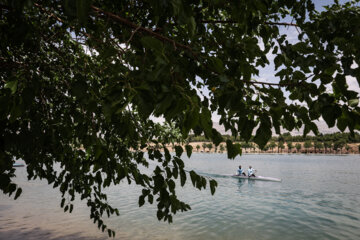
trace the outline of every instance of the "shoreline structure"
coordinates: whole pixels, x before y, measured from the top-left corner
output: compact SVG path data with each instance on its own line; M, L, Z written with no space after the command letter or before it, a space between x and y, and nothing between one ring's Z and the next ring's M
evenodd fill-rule
M360 143L351 143L347 144L348 148L342 147L342 149L335 150L331 148L327 148L325 151L325 148L315 149L314 146L307 148L304 147L305 142L291 142L295 146L289 150L287 144L285 143L282 149L277 146L272 149L262 150L256 147L252 148L242 148L242 154L360 154L359 150ZM183 148L187 145L191 145L193 148L192 153L227 153L226 146L225 142L220 143L216 148L213 143L209 142L190 142L187 144L180 144ZM169 151L175 151L174 146L179 145L177 144L172 145L167 145ZM295 147L296 144L300 144L301 147L298 151ZM204 148L203 144L207 145L212 144L211 148L206 147ZM223 146L224 150L220 151L221 145ZM240 144L241 146L241 142L235 142ZM198 145L201 148L197 148Z

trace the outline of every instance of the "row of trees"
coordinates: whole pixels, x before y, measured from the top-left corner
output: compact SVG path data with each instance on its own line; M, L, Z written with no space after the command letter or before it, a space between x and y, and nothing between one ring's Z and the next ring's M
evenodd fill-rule
M293 136L288 132L278 136L272 137L269 143L261 150L267 152L275 152L282 153L286 148L288 153L294 152L298 153L301 152L322 153L355 152L360 152L359 146L357 149L351 148L349 144L354 143L360 143L360 134L356 132L354 134L346 133L342 133L320 134L316 136ZM225 147L220 145L218 148L206 140L205 136L198 136L190 135L187 140L187 142L204 142L201 146L197 144L196 148L198 152L202 146L204 152L207 147L210 152L214 146L215 148L215 152L225 152ZM260 151L258 145L253 142L253 137L247 142L242 142L241 146L246 152L247 149L258 150ZM236 141L241 142L241 138L227 135L223 135L222 137L227 140Z
M344 141L347 143L360 143L360 134L357 132L352 133L354 134L348 133L340 133L340 132L328 134L319 134L315 136L309 136L297 135L293 136L288 132L286 133L285 133L280 136L276 136L272 137L273 142L274 141L295 142L315 141L322 142L329 142Z
M298 142L296 143L289 141L285 143L281 141L277 143L273 141L272 141L266 146L264 150L268 151L270 148L273 153L274 148L278 148L277 149L278 152L282 152L285 148L285 144L286 144L287 152L289 153L295 152L297 153L302 152L321 153L336 153L340 152L341 153L345 150L347 153L352 152L360 152L360 145L358 145L357 149L353 149L344 139L340 139L340 140L334 142L328 141L323 142L317 141L311 141L307 140L302 144Z
M215 152L219 152L221 153L225 151L226 150L226 146L225 146L222 144L221 144L218 146L214 145L211 143L204 143L206 142L202 143L202 147L204 152L205 152L207 147L208 148L210 153L212 149L214 146L214 150ZM196 145L197 152L199 152L200 148L201 148L200 145Z
M353 133L355 134L347 133L343 133L337 132L339 133L324 134L320 134L316 136L291 135L291 133L287 132L279 136L273 136L270 141L281 142L302 142L309 141L328 142L345 141L345 143L360 143L360 134L356 132ZM205 142L210 141L204 136L197 136L191 135L187 138L189 142ZM236 141L240 141L243 140L239 137L235 137L228 135L222 135L222 137L226 140ZM250 142L253 142L253 138L254 137L250 138Z
M305 141L303 144L299 142L295 143L291 142L278 142L272 141L264 147L264 149L260 150L257 144L250 142L242 142L241 147L246 153L248 149L254 151L270 152L275 153L273 152L283 153L285 150L289 153L340 153L340 154L344 152L349 153L353 152L356 153L360 153L360 145L357 145L357 149L354 149L342 139L333 143L329 141L324 142L314 141ZM215 154L216 152L223 153L226 149L226 145L221 144L217 146L210 143L203 142L201 146L198 144L195 146L198 153L202 147L202 151L207 152L205 151L211 152L214 147Z

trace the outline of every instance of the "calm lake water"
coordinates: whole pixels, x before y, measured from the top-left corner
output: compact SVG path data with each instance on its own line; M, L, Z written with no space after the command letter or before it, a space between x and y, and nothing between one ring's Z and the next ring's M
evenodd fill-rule
M173 224L157 221L155 207L148 204L139 209L137 202L141 188L126 185L109 188L109 202L119 208L121 216L108 218L105 223L116 231L116 239L269 239L360 239L360 155L245 155L233 161L227 160L225 154L200 154L195 153L190 160L186 159L186 168L195 170L218 181L218 187L215 195L211 196L209 190L197 191L190 184L178 190L179 197L191 205L192 211L176 214ZM89 212L84 203L78 201L72 214L64 213L60 207L60 194L42 181L26 181L26 168L18 168L16 182L23 187L23 195L15 201L0 193L0 239L107 239L107 235L99 231L89 219ZM258 175L282 178L282 183L274 182L251 181L236 179L226 176L235 172L239 164L246 168L249 164L258 170Z

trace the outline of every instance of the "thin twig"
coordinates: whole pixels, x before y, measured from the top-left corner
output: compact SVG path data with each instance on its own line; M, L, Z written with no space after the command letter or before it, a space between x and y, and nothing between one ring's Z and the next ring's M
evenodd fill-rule
M130 37L126 43L126 46L128 46L128 45L137 31L141 28L141 25L139 25L132 33Z

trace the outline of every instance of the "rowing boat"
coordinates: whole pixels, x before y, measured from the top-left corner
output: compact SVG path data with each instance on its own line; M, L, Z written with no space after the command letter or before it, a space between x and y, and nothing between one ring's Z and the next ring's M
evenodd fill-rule
M267 181L280 182L283 180L281 179L270 177L266 177L260 176L252 177L237 175L232 175L233 178L243 179L254 180Z
M15 163L14 162L13 167L22 167L26 165L19 163Z

